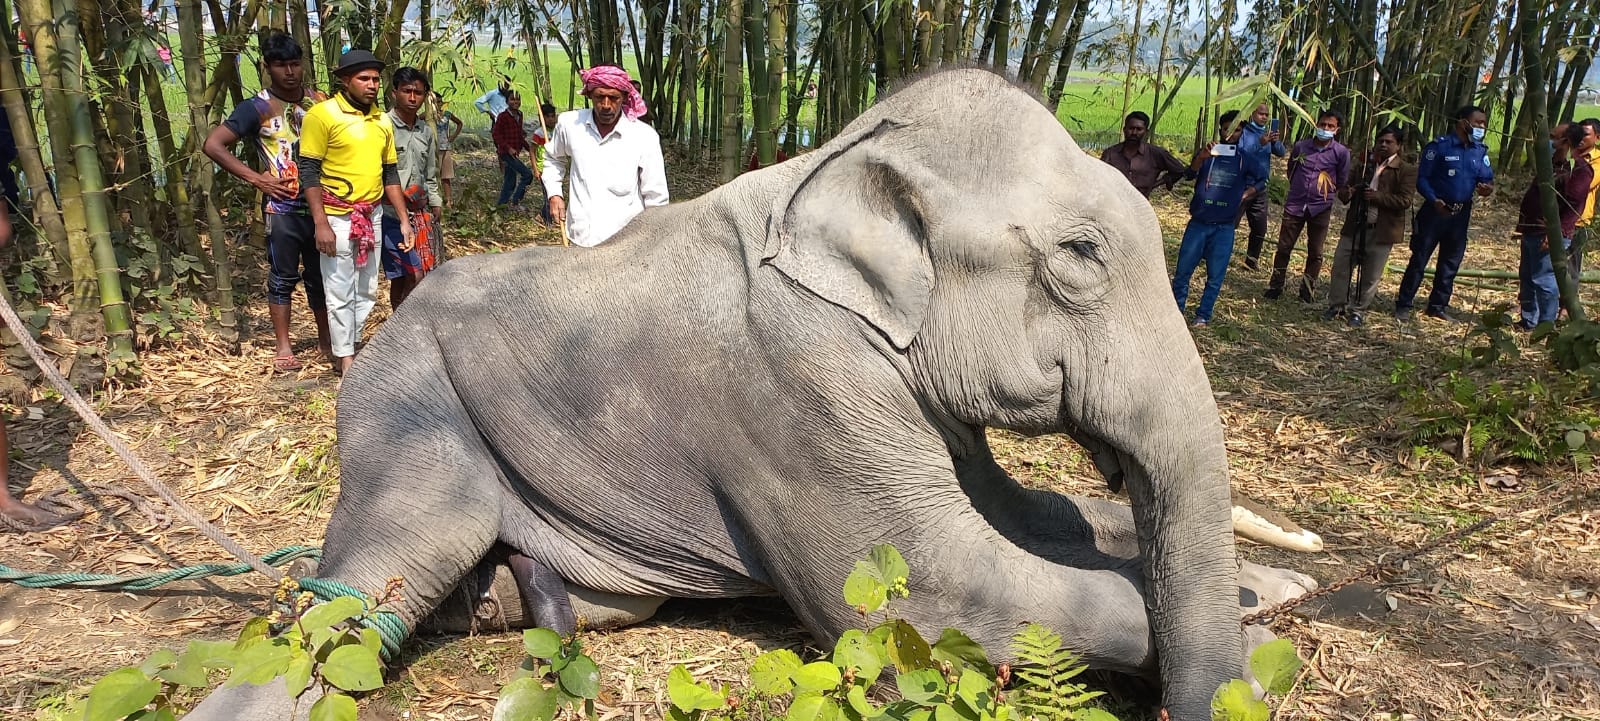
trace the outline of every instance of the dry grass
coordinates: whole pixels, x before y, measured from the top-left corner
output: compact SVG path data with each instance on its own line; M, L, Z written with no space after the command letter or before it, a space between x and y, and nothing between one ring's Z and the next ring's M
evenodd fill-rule
M1233 270L1211 329L1198 333L1225 423L1235 484L1325 535L1327 552L1300 556L1249 546L1244 553L1256 561L1300 569L1326 582L1483 515L1519 511L1534 491L1573 476L1561 468L1517 468L1524 492L1485 488L1473 472L1440 461L1418 462L1399 441L1398 402L1385 377L1397 357L1437 370L1439 353L1463 342L1463 329L1425 321L1404 329L1379 313L1360 331L1316 320L1318 309L1259 300L1265 274ZM1277 719L1600 719L1600 562L1600 510L1586 508L1551 517L1531 512L1414 564L1370 591L1381 600L1371 609L1296 619L1280 627L1310 662ZM98 408L154 470L219 525L257 552L320 539L337 481L332 445L335 380L306 340L299 348L308 365L297 377L271 376L268 320L256 304L246 355L232 358L198 338L144 354L145 384L100 395ZM0 589L0 718L46 718L88 680L191 637L225 638L264 607L265 580L242 577L139 595ZM59 405L34 392L45 419L12 423L16 480L29 497L58 488L80 489L90 514L78 522L44 533L5 536L4 563L28 569L131 573L222 558L222 552L190 530L156 524L117 499L86 492L90 483L122 484L141 491L125 469ZM735 603L673 602L650 624L585 639L605 675L602 718L662 719L666 671L681 662L704 678L741 686L752 657L777 646L804 650L808 641L787 609L768 600ZM408 646L406 666L364 704L368 718L484 719L521 654L516 635L423 638ZM1105 496L1103 485L1077 447L1062 436L1027 438L996 431L990 435L1003 464L1029 485ZM525 218L488 219L481 191L468 191L452 242L454 253L494 252L522 244L560 242ZM1466 267L1515 268L1516 248L1507 231L1514 199L1502 196L1480 212ZM671 159L674 196L691 197L711 188L714 168ZM479 154L460 163L461 186L489 187L494 159ZM1186 216L1182 201L1163 196L1155 201L1169 240L1179 236ZM1498 292L1462 287L1457 304L1482 309L1506 298ZM260 270L254 249L243 248L241 266ZM310 320L300 313L298 338L311 338Z

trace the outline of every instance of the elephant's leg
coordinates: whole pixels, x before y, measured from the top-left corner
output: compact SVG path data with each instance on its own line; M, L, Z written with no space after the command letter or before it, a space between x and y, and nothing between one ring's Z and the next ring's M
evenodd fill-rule
M1028 552L1056 562L1083 568L1126 568L1138 561L1137 537L1131 507L1112 501L1018 488L1019 496L996 511L1009 517L996 526L997 530L1007 523L1026 531L1006 534L1008 538ZM1239 580L1241 607L1246 614L1295 598L1317 588L1317 582L1309 576L1287 569L1267 567L1241 559ZM985 518L995 523L997 513L987 513Z
M1083 569L1113 569L1128 567L1140 558L1136 532L1131 523L1131 509L1124 503L1026 488L1018 483L986 453L958 462L956 469L962 489L974 508L992 527L1009 541L1029 552L1055 562Z
M1051 549L1039 552L1058 554L1053 559L1080 567L1118 567L1123 560L1138 557L1137 538L1132 527L1122 522L1131 513L1125 503L1024 488L990 457L978 456L958 466L964 488L976 508L1007 537L1023 546L1041 542ZM1251 500L1235 490L1232 494L1234 528L1237 535L1280 548L1310 552L1322 549L1320 537L1294 523L1290 518ZM1064 548L1071 548L1070 556L1060 556Z
M499 467L442 371L418 373L418 369L444 368L435 346L403 334L387 333L378 342L406 344L407 353L368 353L344 379L339 401L340 498L327 526L323 558L316 577L335 580L368 594L382 592L389 578L403 577L402 600L392 605L410 633L442 602L491 549L500 531L501 505L505 501ZM186 717L195 721L282 721L287 700L281 682L260 687L245 685L216 691ZM407 362L405 369L393 365L391 358ZM310 707L303 698L298 713Z
M394 607L411 631L485 558L498 539L505 496L500 467L444 377L437 378L433 389L395 388L392 374L381 383L370 383L365 375L346 378L340 402L341 495L327 527L319 578L333 579L370 594L383 588L388 578L404 578L403 600Z
M567 583L556 573L535 559L518 553L508 556L508 564L515 579L523 608L533 625L554 630L565 637L581 626L588 629L617 628L642 622L649 619L666 599L662 597L626 596L587 588Z
M908 599L893 601L893 613L935 639L943 628L958 628L976 640L996 659L1008 656L1011 638L1026 622L1037 622L1058 631L1078 655L1097 668L1133 673L1155 670L1155 655L1138 566L1116 569L1080 569L1026 552L999 534L956 493L953 498L934 490L915 508L900 507L887 515L881 506L865 507L856 499L813 497L819 510L784 508L763 509L754 504L735 504L756 516L771 513L773 518L805 519L803 523L760 523L749 517L743 523L774 586L817 638L829 644L846 630L861 627L861 618L841 600L840 591L853 566L877 543L891 543L904 555L911 570ZM808 489L826 487L821 483L805 485Z
M1010 639L1022 625L1032 621L1054 629L1093 667L1129 673L1149 673L1155 671L1155 648L1150 630L1144 581L1133 540L1137 536L1130 508L1113 502L1028 492L1033 503L1016 502L1008 513L1000 506L980 514L969 490L962 498L949 498L930 481L922 509L903 509L890 521L871 509L841 513L836 509L859 508L846 500L825 501L829 515L808 515L808 519L827 518L826 528L748 523L778 588L817 636L830 640L861 622L837 597L845 576L868 549L837 540L860 537L859 529L885 529L873 542L892 542L905 556L912 572L909 598L895 603L894 612L930 635L948 626L964 630L998 658L1007 655ZM1276 585L1241 589L1252 600L1292 593L1285 579L1303 580L1305 590L1316 587L1314 581L1290 572L1264 571L1250 563L1244 581L1270 580ZM991 521L1006 518L1011 526L1004 531ZM807 558L803 565L787 559Z
M1028 521L1030 526L1046 526L1046 520L1062 520L1058 528L1075 529L1074 532L1055 532L1049 536L1026 539L1025 549L1051 560L1089 560L1103 554L1112 558L1126 558L1130 564L1138 559L1139 549L1133 522L1133 508L1112 501L1080 496L1064 496L1031 490L1038 496L1028 504L1018 504L1018 512L1041 516ZM1317 590L1317 580L1300 572L1240 560L1238 572L1238 605L1246 615Z

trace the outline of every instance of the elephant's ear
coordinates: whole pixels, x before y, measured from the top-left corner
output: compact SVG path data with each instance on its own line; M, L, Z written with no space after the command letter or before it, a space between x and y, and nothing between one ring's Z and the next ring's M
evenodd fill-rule
M881 331L898 348L905 349L918 332L930 300L935 277L927 246L925 205L911 176L920 174L905 168L883 141L902 124L886 120L870 128L839 139L805 173L794 188L778 195L771 217L764 259L823 299L850 310Z

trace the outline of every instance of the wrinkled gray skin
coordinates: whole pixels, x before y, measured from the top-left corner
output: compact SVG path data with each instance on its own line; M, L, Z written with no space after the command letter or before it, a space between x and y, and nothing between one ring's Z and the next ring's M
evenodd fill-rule
M322 576L372 590L394 575L407 580L402 614L413 628L500 542L546 565L572 586L629 596L718 598L777 593L826 642L860 622L838 595L846 575L874 544L894 543L913 569L909 599L896 609L926 633L960 627L998 657L1019 625L1032 620L1054 628L1095 667L1160 676L1163 703L1177 721L1208 719L1214 689L1242 672L1240 568L1231 534L1227 463L1218 413L1200 358L1170 295L1157 222L1150 208L1114 170L1083 153L1041 103L984 70L957 70L920 80L876 106L821 150L738 180L697 200L648 211L609 243L594 249L544 248L456 259L434 273L384 326L343 381L337 415L343 491L327 530ZM1032 433L1066 432L1090 450L1104 475L1125 482L1133 507L1023 489L995 463L983 430L992 426ZM245 688L212 702L190 718L255 718L265 707L261 690ZM1272 600L1304 577L1249 566L1253 589Z

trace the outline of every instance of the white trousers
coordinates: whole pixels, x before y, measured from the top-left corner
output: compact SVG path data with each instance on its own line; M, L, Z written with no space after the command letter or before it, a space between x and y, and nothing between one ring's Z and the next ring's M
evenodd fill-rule
M333 356L342 357L353 356L364 325L376 302L381 264L381 208L375 206L370 215L375 237L373 249L369 252L365 265L358 267L355 263L355 248L350 238L352 221L349 215L328 215L328 222L336 237L336 255L320 255Z

